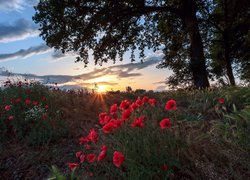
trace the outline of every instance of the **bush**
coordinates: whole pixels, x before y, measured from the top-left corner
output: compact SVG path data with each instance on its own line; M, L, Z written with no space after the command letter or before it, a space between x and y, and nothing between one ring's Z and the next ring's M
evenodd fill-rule
M2 142L12 138L17 138L20 140L24 140L30 144L34 145L47 143L56 139L57 138L66 134L66 129L61 119L61 115L57 108L53 102L53 98L51 98L51 91L46 87L37 82L34 83L25 81L26 82L21 82L13 83L8 80L5 84L5 88L0 91L1 96L0 107L1 111L0 116L0 130L1 138Z

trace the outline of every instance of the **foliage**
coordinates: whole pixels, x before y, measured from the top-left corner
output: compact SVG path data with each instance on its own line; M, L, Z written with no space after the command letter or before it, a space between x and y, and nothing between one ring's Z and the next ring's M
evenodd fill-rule
M139 50L139 56L142 62L144 61L146 48L156 51L165 46L164 52L166 56L162 65L165 67L174 68L175 73L181 75L188 72L184 77L186 81L186 75L193 82L196 87L203 88L209 86L202 43L197 16L198 10L195 0L181 1L182 0L166 1L149 1L135 0L115 1L111 0L101 1L92 0L80 2L80 1L60 1L55 0L43 1L41 0L35 8L36 12L33 18L34 22L40 24L41 36L46 41L48 46L53 47L63 52L72 51L79 53L76 61L83 61L86 66L89 62L89 50L93 50L93 57L96 65L111 60L115 62L118 59L123 61L123 56L126 51L131 51L131 61L135 61L135 50ZM181 73L178 73L178 67Z
M5 84L5 88L0 91L1 105L0 103L1 112L0 116L1 128L1 137L2 143L8 139L17 138L20 140L24 140L28 143L34 145L47 143L56 139L61 136L65 135L66 129L62 120L61 117L60 111L56 111L57 107L53 104L53 100L50 96L50 90L46 87L36 82L35 83L24 81L26 82L16 82L7 81Z

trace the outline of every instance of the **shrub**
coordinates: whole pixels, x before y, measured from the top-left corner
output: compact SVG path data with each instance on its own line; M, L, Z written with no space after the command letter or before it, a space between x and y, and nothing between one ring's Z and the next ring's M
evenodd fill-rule
M24 140L30 144L34 145L47 143L57 138L66 134L66 129L61 119L61 115L54 103L52 98L50 98L51 91L46 87L37 82L34 83L25 81L26 82L21 82L13 83L8 80L5 84L5 88L0 91L1 95L0 110L0 130L1 138L2 142L8 139L13 138L17 138L20 140Z

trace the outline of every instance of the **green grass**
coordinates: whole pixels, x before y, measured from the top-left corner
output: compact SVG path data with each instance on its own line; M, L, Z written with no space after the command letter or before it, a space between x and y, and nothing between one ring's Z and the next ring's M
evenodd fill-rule
M94 179L179 179L183 178L192 179L247 179L249 174L250 154L250 141L249 137L250 129L250 87L233 87L210 89L201 91L195 90L182 90L156 93L152 92L130 93L108 93L104 95L93 94L80 91L67 92L49 89L41 84L35 83L31 85L18 87L17 85L10 86L0 91L1 107L0 127L2 148L0 162L0 173L3 179L12 178L18 174L23 177L40 178L47 178L52 165L58 166L58 171L54 167L50 177L56 179L88 179L91 172ZM105 111L109 113L109 107L115 103L119 104L122 100L126 99L132 102L139 97L148 96L152 98L156 98L158 102L155 109L148 104L133 113L131 118L121 127L112 131L108 134L104 134L99 123L98 114ZM75 152L81 150L86 154L91 153L98 155L102 144L108 145L106 160L92 163L84 162L72 173L67 167L67 162L80 162L75 156ZM90 150L77 143L80 135L87 136L90 128L95 128L100 136L98 142L89 144L91 148ZM121 151L126 157L120 168L115 167L112 161L114 151ZM146 117L144 128L131 128L132 119L141 115ZM172 124L171 128L160 130L159 122L164 118L170 118ZM176 100L177 109L173 111L165 111L165 103L171 99ZM6 120L10 115L14 116L12 128L7 127ZM37 106L23 104L25 99L39 102ZM14 103L10 100L21 97L22 103ZM45 112L48 117L47 122L40 119ZM11 105L11 110L6 112L5 105ZM11 160L15 162L15 166L7 166ZM165 171L161 169L164 164L169 168ZM222 104L217 101L222 98L226 102ZM116 117L121 118L121 110ZM44 109L47 104L50 109ZM27 95L27 89L31 91ZM46 101L42 100L46 96ZM14 155L15 160L11 159Z

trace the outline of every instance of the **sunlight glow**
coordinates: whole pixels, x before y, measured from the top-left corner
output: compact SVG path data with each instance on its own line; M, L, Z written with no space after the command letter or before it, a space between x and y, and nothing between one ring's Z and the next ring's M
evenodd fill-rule
M100 93L106 92L107 90L106 86L100 85L98 85L97 92Z

